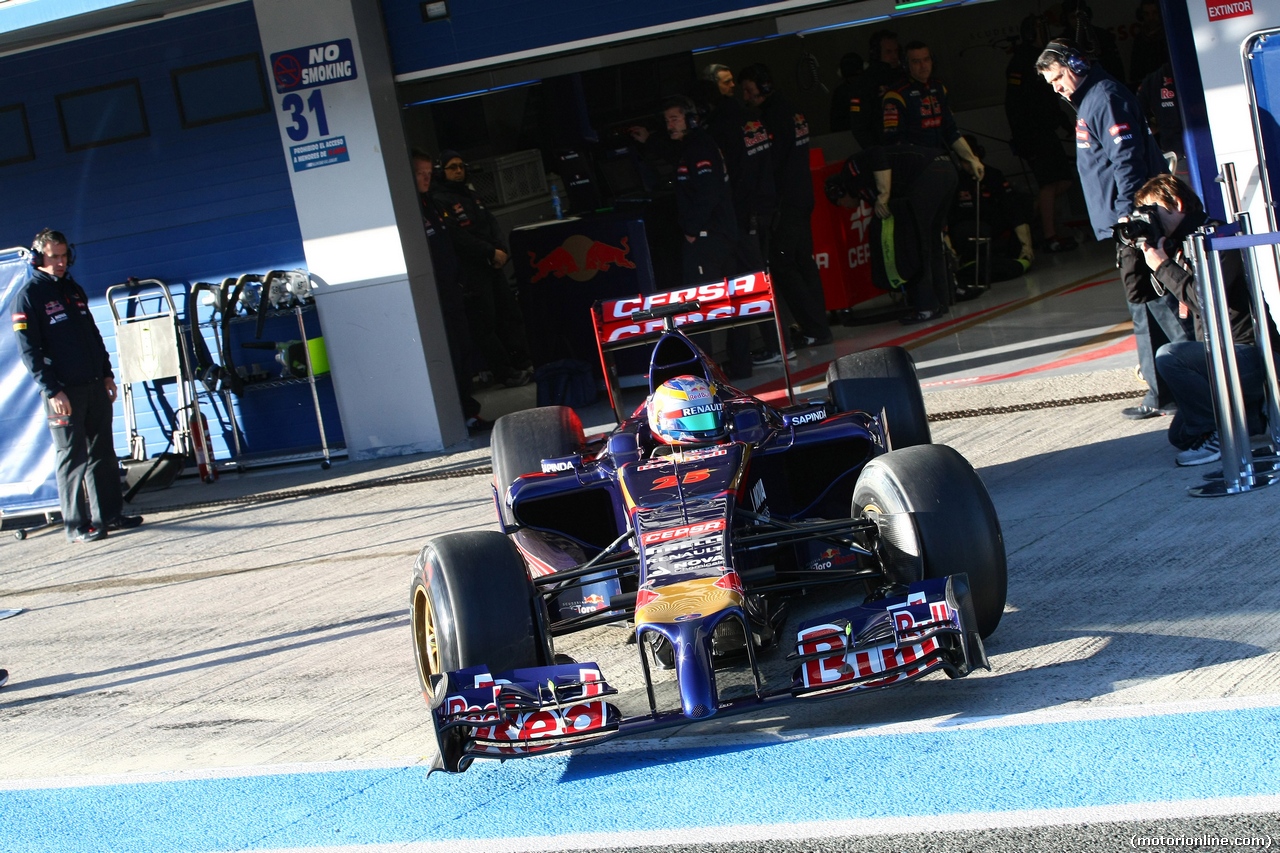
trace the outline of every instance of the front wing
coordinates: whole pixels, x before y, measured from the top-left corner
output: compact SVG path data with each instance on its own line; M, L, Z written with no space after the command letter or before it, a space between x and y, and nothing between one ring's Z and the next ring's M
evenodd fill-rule
M913 583L904 594L883 598L800 624L793 653L786 658L797 665L788 688L721 701L714 710L718 714L743 713L791 701L887 687L913 680L939 669L958 679L978 668L990 669L977 628L965 574ZM492 673L482 665L434 676L429 701L440 753L433 769L463 772L476 757L513 758L595 744L621 736L635 735L692 722L682 711L658 711L627 718L607 699L617 693L594 663L567 663ZM643 656L645 643L637 643Z

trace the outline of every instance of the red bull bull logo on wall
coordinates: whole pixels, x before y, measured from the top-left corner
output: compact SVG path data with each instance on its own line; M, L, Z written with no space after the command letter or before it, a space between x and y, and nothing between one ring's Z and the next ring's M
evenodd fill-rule
M541 258L533 251L529 251L529 264L533 271L530 281L536 283L550 276L559 279L568 278L581 282L589 280L599 273L615 267L636 269L635 263L629 259L630 249L628 237L621 237L618 247L583 235L573 235Z

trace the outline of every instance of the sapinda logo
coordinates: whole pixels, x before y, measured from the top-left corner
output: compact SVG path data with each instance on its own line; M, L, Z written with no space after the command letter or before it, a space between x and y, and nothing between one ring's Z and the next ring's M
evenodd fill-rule
M646 533L642 535L641 540L642 544L647 545L663 542L725 530L726 523L724 519L718 519L705 522Z

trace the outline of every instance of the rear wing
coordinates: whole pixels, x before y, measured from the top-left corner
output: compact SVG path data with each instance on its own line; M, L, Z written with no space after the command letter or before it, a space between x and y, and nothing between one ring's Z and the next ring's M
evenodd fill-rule
M777 309L770 276L765 272L756 272L733 278L690 286L671 291L598 301L593 305L592 316L597 346L610 403L620 424L628 414L622 411L617 371L613 356L619 350L651 344L675 326L697 325L701 328L688 331L710 331L772 320L780 351L785 355L787 347L785 334ZM794 393L788 360L784 357L782 362L788 401L794 405Z

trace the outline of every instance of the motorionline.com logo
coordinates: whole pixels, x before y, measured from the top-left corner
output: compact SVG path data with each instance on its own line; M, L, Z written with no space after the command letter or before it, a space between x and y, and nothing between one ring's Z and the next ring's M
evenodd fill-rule
M1134 848L1161 848L1168 847L1189 849L1229 847L1269 849L1272 845L1272 836L1240 837L1205 835L1196 836L1130 836L1130 846Z

